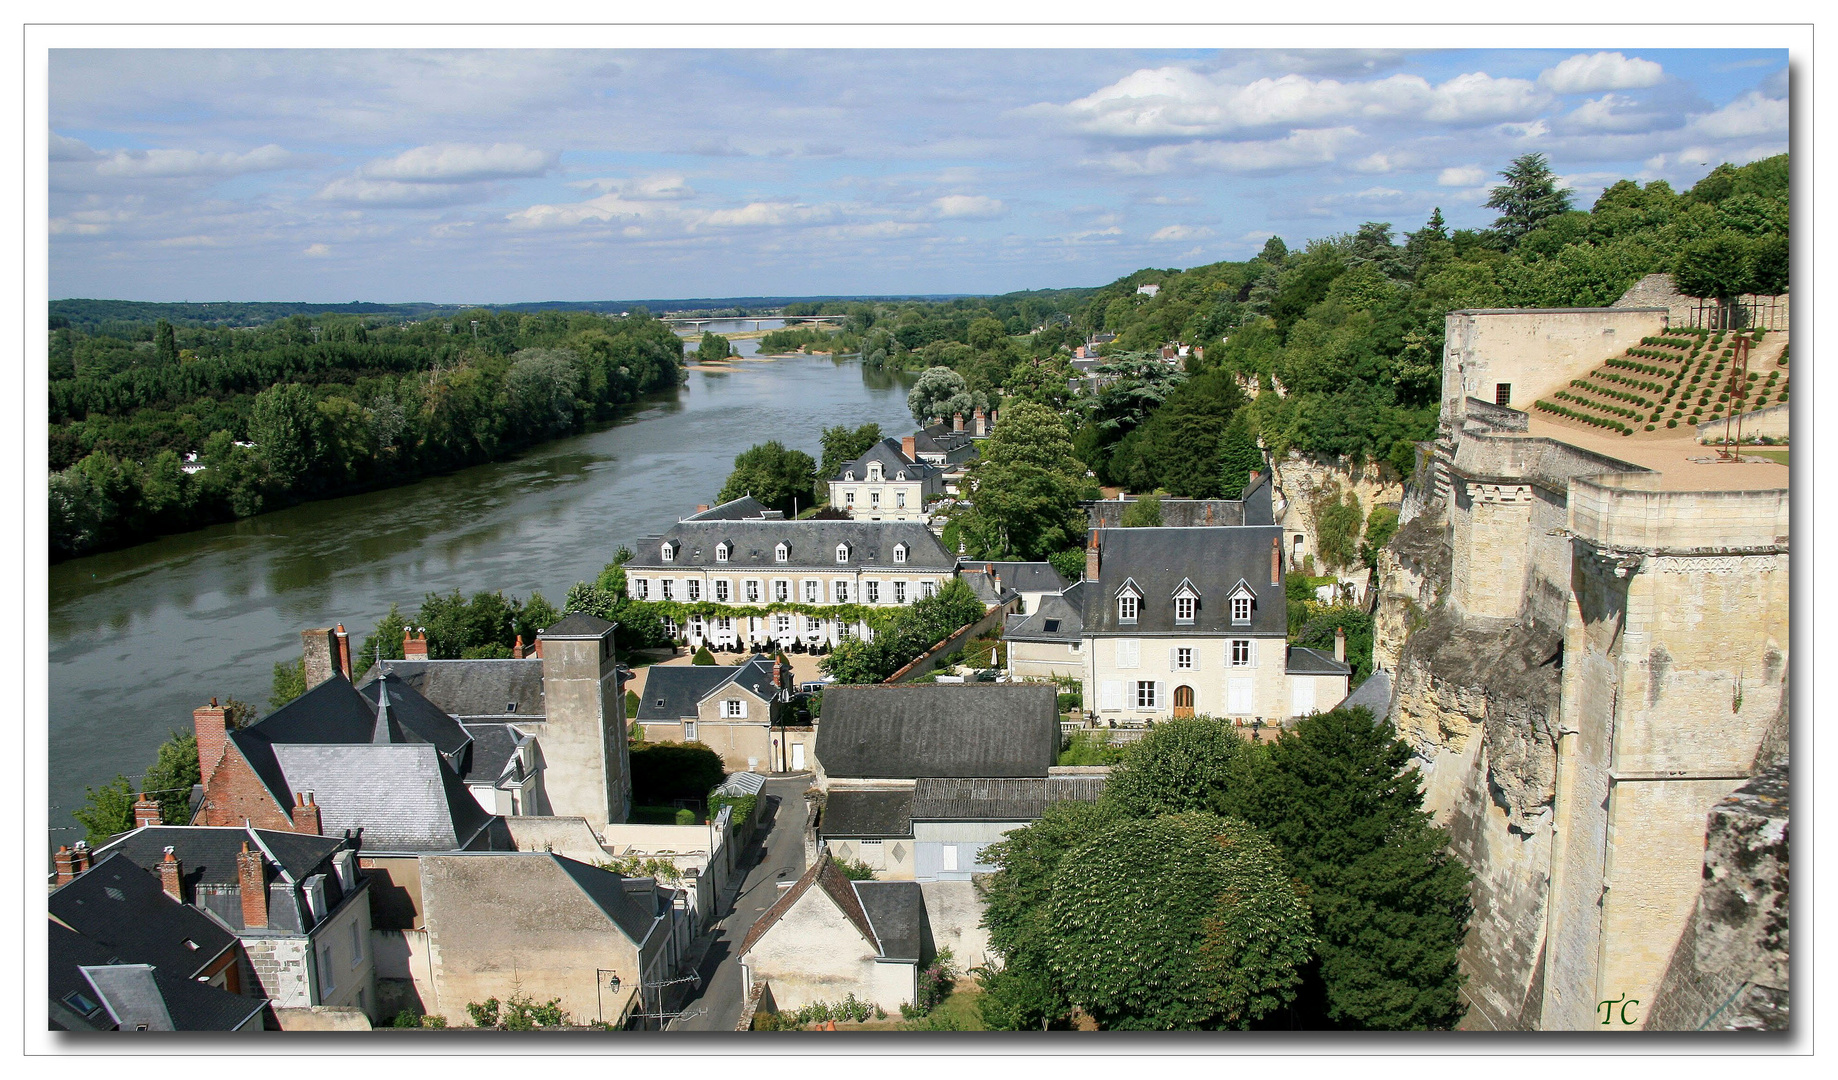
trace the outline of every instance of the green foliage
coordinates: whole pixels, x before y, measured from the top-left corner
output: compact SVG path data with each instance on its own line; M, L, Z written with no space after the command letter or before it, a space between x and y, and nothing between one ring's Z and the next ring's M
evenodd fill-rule
M1319 553L1326 565L1332 567L1350 567L1359 559L1358 545L1363 519L1361 507L1356 492L1349 490L1343 494L1338 482L1330 481L1316 491L1311 500L1311 509L1315 520Z
M140 789L160 803L162 822L169 825L189 825L191 793L193 786L201 782L200 770L195 733L174 731L157 751L155 760L142 777Z
M98 847L110 837L134 827L133 805L137 794L126 776L119 774L100 788L86 788L85 805L72 811L72 816L87 829L86 840L92 848Z
M768 507L783 511L788 518L794 516L799 501L808 503L817 464L807 453L789 449L777 441L770 441L745 450L734 459L734 467L717 498L717 502L726 502L749 494Z
M734 351L728 339L719 334L705 333L699 343L695 355L698 363L714 363L726 360Z
M393 601L388 612L365 639L353 661L354 677L360 678L375 664L379 651L383 659L404 659L404 639L407 623L400 613L397 605ZM281 688L278 674L275 686L277 693ZM302 692L304 692L304 675L302 670Z
M727 774L719 754L701 742L683 743L655 743L629 749L634 803L648 805L666 805L677 799L703 799L708 791L726 779Z
M627 690L625 693L625 715L629 719L636 716L640 703L637 693L633 690Z
M707 647L703 645L694 654L691 661L692 665L701 666L716 666L717 662Z
M1047 967L1064 988L1070 1002L1087 1010L1104 1028L1162 1030L1243 1028L1292 1001L1315 942L1308 911L1291 879L1291 871L1278 849L1248 824L1201 812L1119 821L1068 853L1053 881L1048 917L1053 934Z
M1350 604L1323 604L1313 601L1312 597L1291 607L1292 629L1289 636L1292 644L1321 649L1331 655L1335 644L1335 629L1343 630L1346 635L1346 661L1353 669L1351 677L1354 686L1363 681L1372 671L1373 616Z
M874 870L865 863L857 860L835 859L832 864L846 879L862 881L874 879Z
M1493 226L1509 245L1516 243L1540 223L1570 210L1574 191L1557 187L1556 177L1544 155L1539 153L1528 153L1513 160L1509 168L1499 173L1506 182L1491 189L1489 200L1483 205L1502 211Z
M1126 748L1114 743L1108 731L1081 731L1074 732L1066 749L1059 752L1056 764L1062 766L1086 766L1115 765L1126 757ZM1072 695L1061 695L1062 699Z
M475 1027L516 1031L524 1031L565 1026L569 1020L567 1012L559 1007L559 996L539 1005L521 991L516 991L502 1004L494 996L481 1003L469 1003L466 1007Z
M1160 496L1151 494L1142 496L1125 506L1119 523L1125 528L1140 527L1159 527L1163 524Z
M1220 490L1224 498L1234 498L1241 494L1250 482L1251 473L1263 471L1265 464L1262 450L1258 447L1256 435L1249 414L1241 409L1233 417L1220 437L1218 452L1221 472Z
M1396 508L1384 506L1374 506L1367 518L1365 529L1365 539L1361 549L1362 557L1369 567L1376 567L1378 552L1387 546L1399 527L1399 513Z
M916 998L913 1005L920 1014L929 1013L950 994L960 973L956 966L954 954L949 947L938 948L934 958L918 972Z
M943 418L947 420L954 415L972 413L975 408L987 408L991 401L986 394L971 392L964 376L949 367L937 366L926 369L908 392L907 404L917 424L924 426L934 418Z
M723 807L732 807L731 820L738 825L750 821L756 810L758 799L757 795L738 796L734 795L710 795L707 800L708 814L711 820L716 816Z
M1259 755L1253 766L1254 781L1239 802L1243 816L1264 831L1284 851L1308 890L1318 938L1324 1015L1308 1024L1396 1030L1452 1027L1463 1012L1457 956L1470 919L1469 872L1448 852L1448 837L1422 809L1422 794L1408 747L1388 724L1376 724L1367 710L1355 707L1305 718Z
M1046 559L1063 578L1069 582L1075 582L1081 579L1086 565L1085 549L1081 546L1067 548L1049 553Z
M1226 722L1198 715L1160 723L1127 749L1120 764L1114 766L1101 799L1122 816L1145 817L1194 811L1226 816L1233 810L1232 797L1241 784L1249 755L1247 745Z
M1022 400L1005 409L994 433L985 440L967 481L973 494L970 510L954 518L971 558L1037 560L1082 543L1086 529L1086 515L1079 503L1090 487L1074 454L1068 430L1062 420L1047 407Z
M985 606L961 579L952 579L930 597L923 598L903 608L895 608L871 640L851 637L842 641L818 663L824 674L842 683L881 683L932 647L985 615Z
M307 688L305 680L304 659L288 662L278 662L274 665L269 704L272 709L278 709L304 694ZM369 665L364 665L366 670Z

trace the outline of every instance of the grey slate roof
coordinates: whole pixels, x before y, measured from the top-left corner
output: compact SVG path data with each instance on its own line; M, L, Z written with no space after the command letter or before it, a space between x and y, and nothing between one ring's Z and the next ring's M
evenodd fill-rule
M769 509L766 505L749 495L712 506L707 510L697 512L680 519L684 521L732 520L762 517Z
M697 716L699 703L731 682L745 687L757 696L770 701L775 692L771 683L772 661L768 658L756 656L737 666L706 665L651 666L634 721L672 722Z
M943 455L948 465L954 465L973 459L979 455L969 431L955 432L951 423L947 422L922 428L915 433L915 453Z
M1058 745L1057 688L1049 684L987 684L839 685L826 690L815 754L825 773L833 777L880 778L1046 776Z
M752 571L883 569L949 571L956 561L923 522L840 520L748 520L734 521L681 521L661 536L642 538L637 543L637 555L625 565L631 569L662 571L681 568ZM727 563L716 562L716 546L725 540L732 548ZM667 563L661 559L661 545L667 540L676 547L675 558ZM776 546L782 541L790 545L787 563L776 563ZM908 552L904 563L894 563L894 547L903 542ZM836 562L837 544L849 544L848 561Z
M1344 662L1336 661L1330 653L1307 647L1291 645L1287 650L1286 673L1306 675L1350 675L1353 669Z
M896 838L913 836L911 823L914 794L912 789L868 790L838 789L828 793L820 825L820 832L826 838Z
M908 460L904 455L900 439L885 438L870 447L857 458L841 465L831 480L842 481L852 472L855 481L866 480L868 463L878 461L883 465L885 480L895 480L903 470L908 481L924 481L942 470L928 462Z
M970 589L973 594L987 607L992 607L1013 599L1019 595L1014 589L1009 588L1005 579L999 592L995 587L995 580L987 574L964 574L960 578Z
M1062 594L1043 596L1035 611L1021 618L1020 622L1010 627L1005 635L1012 640L1060 643L1076 642L1083 633L1083 599L1086 583L1082 581L1069 586Z
M379 667L404 682L443 711L462 720L475 718L542 719L545 711L541 659L532 657L523 659L453 660L384 660ZM359 688L367 687L381 673L376 665L359 682Z
M616 873L550 853L546 856L636 945L642 944L657 918L657 912L644 910L624 888L624 879Z
M143 1022L148 1030L221 1031L239 1028L267 1006L267 998L240 996L149 964L126 962L114 952L53 921L48 921L47 954L51 1028L58 1030L112 1030L118 1025L130 1031Z
M992 561L958 560L959 569L966 574L982 574L989 568L993 568L1005 590L1021 592L1060 593L1068 587L1068 583L1049 562Z
M462 766L469 739L461 725L403 681L385 674L357 689L340 677L328 679L256 724L228 734L283 808L292 805L294 792L308 789L290 785L275 756L279 745L342 745L373 744L376 735L379 688L388 683L390 710L386 734L389 743L434 745L452 769Z
M1085 585L1083 618L1086 634L1125 636L1287 636L1286 594L1282 584L1271 585L1270 567L1273 540L1280 546L1283 531L1278 525L1204 528L1109 528L1098 533L1101 552L1099 580ZM1199 595L1194 625L1176 625L1173 595L1183 581L1190 581ZM1255 597L1249 626L1233 626L1228 599L1242 580ZM1120 624L1117 597L1127 580L1133 582L1143 597L1136 624Z
M1391 674L1382 669L1375 669L1338 707L1345 708L1362 706L1370 710L1375 721L1381 723L1389 720L1393 703Z
M922 821L1032 821L1038 819L1049 805L1067 801L1094 802L1101 793L1107 777L1099 776L1058 776L1015 778L921 778L916 781L911 808L912 819Z
M415 690L406 681L387 673L357 689L375 714L383 692L389 695L388 721L390 725L389 742L394 743L424 742L433 745L456 771L463 764L464 752L471 739L465 728L446 711Z
M466 730L473 740L467 770L462 779L468 785L496 784L503 779L513 760L517 747L527 736L508 723L466 724Z
M1271 471L1267 467L1253 479L1247 476L1243 492L1235 499L1187 499L1164 497L1160 499L1163 527L1212 527L1274 524ZM1123 512L1134 499L1108 499L1085 503L1090 527L1096 529L1120 528Z
M235 935L205 914L166 895L156 874L149 873L124 856L114 853L96 862L90 870L49 894L48 913L123 962L153 964L187 979L194 976L237 940ZM194 950L184 943L189 940L198 946Z
M425 744L389 745L283 745L272 748L277 762L294 790L312 790L321 809L322 826L329 834L361 829L363 851L417 852L454 850L472 843L492 820L450 768Z
M880 946L879 953L883 959L917 962L921 957L928 924L921 886L915 881L857 881L852 883Z
M273 869L297 883L316 873L333 873L332 858L344 843L340 836L321 836L237 827L183 826L152 826L121 833L95 852L98 858L117 852L148 872L157 875L165 847L171 846L181 865L183 893L189 900L196 885L240 886L237 858L244 843L273 855Z
M587 613L576 612L566 616L542 631L541 637L559 639L582 638L601 638L615 625L609 621Z

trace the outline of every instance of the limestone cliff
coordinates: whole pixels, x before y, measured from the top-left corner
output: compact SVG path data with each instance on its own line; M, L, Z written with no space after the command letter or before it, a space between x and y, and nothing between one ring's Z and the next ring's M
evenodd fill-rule
M1337 492L1340 498L1350 491L1359 500L1361 541L1366 518L1375 506L1397 504L1403 499L1404 487L1379 463L1373 461L1355 469L1343 459L1291 451L1287 456L1272 459L1277 522L1292 536L1299 534L1306 538L1301 549L1290 548L1291 555L1299 566L1302 556L1315 557L1316 573L1331 573L1331 568L1320 565L1320 535L1315 518L1318 501L1329 492Z

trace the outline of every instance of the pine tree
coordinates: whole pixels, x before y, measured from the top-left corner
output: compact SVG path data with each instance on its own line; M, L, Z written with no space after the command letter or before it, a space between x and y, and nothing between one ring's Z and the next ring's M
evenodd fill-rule
M1492 188L1485 206L1502 212L1494 224L1495 231L1511 246L1546 219L1572 210L1573 189L1557 187L1556 177L1543 154L1529 153L1513 160L1509 168L1500 173L1506 182Z
M1219 451L1222 474L1222 488L1226 498L1236 498L1248 484L1251 474L1262 470L1264 466L1263 452L1259 447L1248 411L1241 408L1226 426L1220 441Z

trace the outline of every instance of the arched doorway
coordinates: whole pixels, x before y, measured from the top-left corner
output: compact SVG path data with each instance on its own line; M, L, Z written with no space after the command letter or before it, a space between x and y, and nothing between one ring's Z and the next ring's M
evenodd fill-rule
M1175 689L1173 697L1173 716L1177 718L1194 716L1194 692L1191 686L1182 685Z

